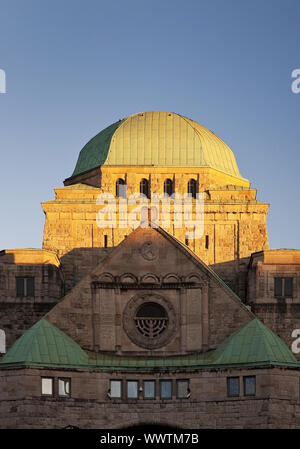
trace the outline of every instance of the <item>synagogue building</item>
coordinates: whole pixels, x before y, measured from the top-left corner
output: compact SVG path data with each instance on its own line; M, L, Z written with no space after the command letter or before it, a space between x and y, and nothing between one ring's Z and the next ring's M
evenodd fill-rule
M156 111L133 114L107 127L90 140L80 152L74 171L55 192L55 197L41 204L46 218L42 249L2 249L0 257L0 428L127 428L144 425L162 425L180 429L285 428L300 428L300 249L269 249L266 221L269 205L257 199L257 190L241 175L233 151L211 131L193 120L176 113Z

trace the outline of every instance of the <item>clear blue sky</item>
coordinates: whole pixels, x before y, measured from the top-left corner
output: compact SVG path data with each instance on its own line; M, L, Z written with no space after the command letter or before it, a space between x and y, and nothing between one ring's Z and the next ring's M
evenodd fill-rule
M258 199L270 203L268 230L271 247L300 248L299 218L300 138L300 95L291 92L291 71L300 67L300 2L291 0L236 1L166 0L81 0L0 0L0 68L5 70L7 78L7 94L0 94L1 198L0 249L18 247L41 247L44 219L40 203L54 198L53 188L62 186L64 179L72 174L80 149L95 134L113 122L132 113L151 110L165 110L183 114L203 124L220 136L234 151L242 175L251 180L252 186L258 189Z

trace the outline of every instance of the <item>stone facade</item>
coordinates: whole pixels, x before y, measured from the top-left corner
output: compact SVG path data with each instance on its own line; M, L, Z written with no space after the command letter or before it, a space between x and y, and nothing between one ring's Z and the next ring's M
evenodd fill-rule
M268 241L266 227L266 217L269 205L256 200L256 190L244 186L227 184L234 179L227 180L228 176L222 175L215 170L210 169L210 177L199 169L197 172L175 174L165 173L155 173L155 183L148 174L150 186L154 185L152 192L161 195L165 179L174 179L174 188L182 199L187 192L187 184L190 179L201 179L202 183L197 190L204 195L204 229L201 238L189 239L189 244L192 250L207 264L216 264L248 257L254 252L263 249L268 249ZM127 183L127 196L139 191L139 183L146 173L132 174L133 179L123 172L113 173L107 172L103 183L99 188L78 184L55 190L56 198L43 204L43 209L46 215L43 248L55 251L61 256L76 248L104 247L105 243L109 247L117 246L124 238L132 232L132 227L127 219L129 215L137 206L128 204L126 212L122 212L125 208L115 195L115 188L116 180L123 176ZM105 202L99 203L98 197L104 193L112 195L116 201L116 223L110 223L107 218L107 227L100 228L96 221ZM174 225L174 205L171 200L170 209L170 222L168 226L163 226L166 230L185 243L187 234L193 231L193 226L185 226L184 208L182 207L181 218L183 225L179 228ZM158 209L160 219L162 219L163 206L160 202ZM195 221L195 201L193 201L193 209L191 220Z
M49 251L39 250L22 249L20 250L5 250L0 252L0 323L0 327L4 330L6 337L6 344L7 348L11 346L15 340L47 313L64 295L64 283L63 274L60 268L60 263L55 253ZM16 278L26 279L29 278L34 279L34 295L30 296L26 294L18 297L16 289Z
M1 428L62 428L69 425L87 429L96 428L123 428L145 424L156 424L186 429L254 429L300 428L299 370L263 369L241 370L233 369L213 371L195 371L183 373L174 373L162 372L158 373L96 372L36 369L16 369L13 374L8 370L0 370L1 400ZM178 399L175 392L171 399L162 400L159 396L159 382L164 379L171 379L175 387L176 380L186 378L190 380L191 397L187 399ZM243 396L227 398L227 377L239 377L242 390L243 378L250 374L256 377L256 397ZM44 375L53 378L55 387L59 378L71 378L72 397L68 398L59 397L56 391L53 397L41 396L41 379ZM126 379L138 380L140 386L144 380L154 379L156 383L156 399L144 399L140 391L138 399L126 399L125 388ZM107 394L111 379L123 379L124 391L122 399L110 399Z

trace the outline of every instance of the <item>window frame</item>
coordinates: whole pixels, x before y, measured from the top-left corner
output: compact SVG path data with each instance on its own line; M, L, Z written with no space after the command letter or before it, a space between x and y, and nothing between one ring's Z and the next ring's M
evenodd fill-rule
M187 383L187 389L188 395L190 392L190 380L188 379L176 379L176 398L179 399L189 399L189 397L187 396L179 396L179 390L178 386L180 382L184 382Z
M256 396L256 376L254 375L251 375L247 376L243 376L243 392L244 396L251 397L252 395L252 397ZM254 380L254 393L246 393L246 380L250 378L253 378Z
M197 191L197 182L194 178L190 178L187 185L187 192L188 196L190 196L195 199L196 199Z
M145 195L149 200L150 194L150 184L148 179L144 178L143 177L140 181L139 186L140 190L140 194Z
M135 400L139 399L139 380L135 379L126 379L126 399L129 400ZM136 393L137 393L135 397L129 397L128 394L128 387L129 383L135 383L137 386Z
M126 181L122 178L118 178L116 181L115 185L116 189L116 197L121 198L127 199L127 186ZM121 196L120 193L120 186L123 186L124 188L123 194Z
M48 376L41 376L41 396L46 397L54 397L54 392L55 394L54 387L55 384L54 379L55 381L54 377ZM51 380L52 393L43 393L43 380Z
M171 197L174 192L174 183L172 179L171 178L167 178L166 180L165 178L163 189L165 197L166 196L167 196Z
M240 377L238 376L229 376L231 377L227 377L227 396L232 398L235 397L240 397L241 388L240 387ZM230 381L234 379L237 380L238 380L238 393L236 394L231 394L230 391Z
M294 296L294 278L292 277L284 277L283 280L284 280L284 284L283 289L284 297L289 298L293 298ZM288 279L291 283L291 294L287 294L286 292L287 290L286 286L287 282Z
M209 235L207 235L209 234L205 235L205 249L209 249Z
M143 399L148 400L154 400L156 397L156 389L157 391L156 384L156 380L150 379L146 379L144 380L143 381ZM145 397L145 383L148 382L152 382L154 385L154 396L149 397Z
M160 382L160 399L163 400L172 400L173 394L173 384L172 379L161 379ZM165 381L166 384L167 382L170 383L171 387L171 395L167 397L163 397L162 394L162 385Z
M71 378L63 377L58 377L58 396L62 398L67 398L71 397ZM69 393L65 394L60 394L60 387L59 385L60 381L68 381L69 383Z
M20 297L18 298L25 297L29 297L34 298L35 296L35 277L33 276L17 276L15 277L16 281L16 297ZM28 292L29 288L28 287L28 281L32 281L33 295L29 295ZM22 290L23 294L18 294L18 281L22 280Z
M294 276L274 276L274 298L294 298ZM288 279L292 283L290 284L291 288L291 294L287 294L287 289L286 284ZM276 290L277 290L276 286L276 282L277 282L280 281L280 294L277 294Z
M122 380L118 379L110 379L109 388L110 395L110 399L122 399L123 393L123 384ZM112 390L111 385L112 387L112 382L118 382L120 385L120 396L112 396Z

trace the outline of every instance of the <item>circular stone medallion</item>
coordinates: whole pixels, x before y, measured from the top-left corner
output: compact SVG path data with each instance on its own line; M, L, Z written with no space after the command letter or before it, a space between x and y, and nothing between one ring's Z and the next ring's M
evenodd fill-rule
M158 254L158 250L156 246L153 242L149 241L146 241L140 248L140 253L145 260L150 261L154 260L157 258Z
M160 295L156 294L138 294L131 298L125 308L123 315L123 327L130 340L139 346L150 350L162 347L169 343L176 329L176 314L173 306L170 302Z

